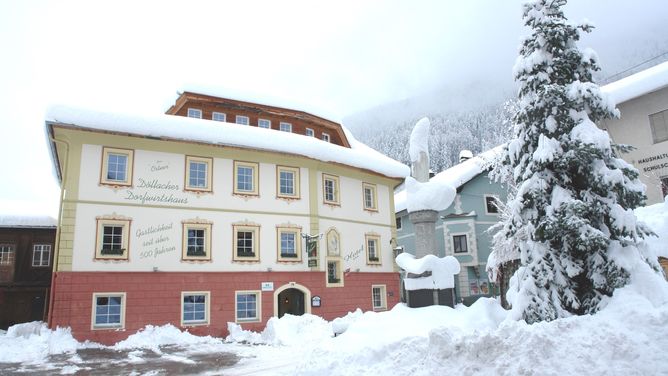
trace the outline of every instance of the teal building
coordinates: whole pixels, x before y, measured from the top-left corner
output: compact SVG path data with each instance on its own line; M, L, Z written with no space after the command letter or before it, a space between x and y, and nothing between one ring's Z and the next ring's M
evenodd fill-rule
M487 230L499 221L499 212L496 202L505 202L508 188L489 179L487 166L500 148L496 148L464 161L432 177L431 180L446 181L456 189L457 193L451 205L439 213L435 232L437 248L436 256L453 256L460 262L461 272L455 276L455 287L456 301L470 304L482 296L497 296L498 292L492 284L486 272L486 264L491 251L492 234ZM395 192L395 202L397 233L397 245L405 252L414 254L415 244L415 233L406 208L406 191Z

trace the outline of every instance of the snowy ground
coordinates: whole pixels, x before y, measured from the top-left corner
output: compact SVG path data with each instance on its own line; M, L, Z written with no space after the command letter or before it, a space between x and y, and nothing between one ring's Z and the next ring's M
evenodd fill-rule
M531 325L508 319L508 312L503 310L494 299L481 299L470 307L432 307L413 309L398 305L388 312L377 313L356 311L343 318L328 322L311 315L270 320L264 333L247 332L232 323L228 338L197 337L171 326L149 327L114 346L107 347L92 343L79 343L71 337L68 329L49 330L41 323L20 324L0 334L0 374L123 374L146 375L174 374L277 375L428 375L449 373L465 375L668 375L668 363L663 359L668 341L668 283L657 276L643 276L633 279L632 284L615 292L608 305L596 315L575 317ZM668 246L668 203L637 210L637 215L652 227L660 237L651 241L652 248L662 255Z

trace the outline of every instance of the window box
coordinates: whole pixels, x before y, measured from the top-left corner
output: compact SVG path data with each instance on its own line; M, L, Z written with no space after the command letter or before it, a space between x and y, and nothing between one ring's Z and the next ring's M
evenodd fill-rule
M260 260L259 255L259 231L260 227L256 225L244 224L233 225L233 261L248 261L257 262Z
M97 218L96 250L95 258L99 259L124 260L128 259L129 239L130 223L130 219L118 218Z
M202 221L183 222L182 260L190 261L194 261L198 260L203 261L211 261L211 234L212 224Z

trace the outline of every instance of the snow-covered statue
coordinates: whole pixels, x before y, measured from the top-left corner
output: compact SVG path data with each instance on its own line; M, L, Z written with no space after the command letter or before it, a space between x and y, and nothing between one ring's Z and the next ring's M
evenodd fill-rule
M442 182L429 180L429 153L428 149L430 121L426 118L422 118L416 124L410 136L409 152L411 160L411 176L406 178L406 202L410 220L413 224L415 235L415 245L414 254L400 254L396 260L398 265L407 272L404 282L405 294L407 302L410 307L421 307L431 305L454 305L454 275L460 272L459 262L452 256L442 258L438 257L435 226L439 212L448 208L453 201L457 191L449 184Z

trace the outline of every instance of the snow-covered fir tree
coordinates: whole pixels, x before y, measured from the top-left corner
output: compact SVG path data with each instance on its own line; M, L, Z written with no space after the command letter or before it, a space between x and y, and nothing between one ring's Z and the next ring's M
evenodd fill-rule
M512 279L509 296L514 316L530 323L578 314L592 313L602 308L606 296L629 282L629 271L625 267L625 257L644 257L637 245L648 232L636 219L631 210L644 202L644 187L638 180L639 171L615 155L616 146L612 144L607 133L597 128L595 124L603 119L620 116L615 107L592 81L592 74L599 69L595 53L588 49L580 50L576 44L580 31L588 32L593 28L587 23L576 25L566 19L561 8L567 0L538 0L524 5L523 19L532 32L522 43L520 54L514 68L514 75L519 84L519 108L514 118L514 134L504 153L502 162L517 190L507 204L507 214L503 220L502 234L519 249L521 266ZM657 263L645 257L645 261L655 268Z

